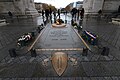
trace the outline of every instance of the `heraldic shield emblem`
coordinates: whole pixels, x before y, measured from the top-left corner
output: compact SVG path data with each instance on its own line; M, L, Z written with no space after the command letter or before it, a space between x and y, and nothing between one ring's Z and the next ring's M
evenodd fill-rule
M60 76L63 74L67 67L68 62L68 58L67 54L66 54L62 52L57 52L53 54L52 55L51 59L53 67L57 74Z

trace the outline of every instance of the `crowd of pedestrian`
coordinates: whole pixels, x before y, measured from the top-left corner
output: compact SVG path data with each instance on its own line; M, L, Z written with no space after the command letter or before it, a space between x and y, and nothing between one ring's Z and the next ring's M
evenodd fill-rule
M54 21L55 22L58 17L58 19L62 18L60 17L61 11L59 8L57 11L52 11L51 8L49 9L42 10L43 23L46 18L46 22L47 21L51 20L51 22L53 17ZM83 19L84 15L84 8L80 9L82 10L74 8L71 10L72 20L74 20L79 19L77 20L82 19ZM66 16L68 12L66 11L64 11L64 13ZM52 16L52 14L53 14L53 15ZM57 15L56 16L56 14L57 14ZM44 20L44 18L45 18L45 19Z
M49 9L42 10L41 14L42 12L43 22L44 22L48 21L47 22L50 20L52 24L52 18L54 18L54 22L55 22L57 17L59 17L60 20L60 9L57 10L59 11L55 11L50 8L51 9ZM53 14L53 15L52 16L52 14ZM57 14L59 15L56 15ZM46 19L46 20L45 21L45 19Z
M82 10L74 8L71 10L72 20L76 20L76 17L79 21L80 18L82 20L84 16L84 8L80 9Z

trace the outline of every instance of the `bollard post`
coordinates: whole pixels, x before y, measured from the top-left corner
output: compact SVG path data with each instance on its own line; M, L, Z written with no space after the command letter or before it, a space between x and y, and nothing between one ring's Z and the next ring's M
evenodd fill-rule
M88 52L88 49L87 48L83 48L82 56L87 56Z
M31 49L30 52L31 50L31 57L36 57L37 56L36 51L35 49Z
M16 57L17 56L16 51L16 49L15 48L11 48L10 50L9 48L9 53L11 57Z
M107 47L103 47L101 54L101 55L106 56L110 55L109 54L110 49Z

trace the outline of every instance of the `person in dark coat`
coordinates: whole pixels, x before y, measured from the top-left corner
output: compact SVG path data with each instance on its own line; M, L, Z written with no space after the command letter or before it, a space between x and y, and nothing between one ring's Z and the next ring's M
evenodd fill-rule
M102 14L102 10L100 9L98 12L98 20L101 19Z
M51 23L52 23L52 9L50 7L49 11Z
M44 23L44 10L42 10L42 15L43 21Z
M9 10L8 14L12 19L13 15Z
M13 24L13 16L12 12L9 11L8 14L10 18L10 20Z
M78 8L77 13L78 14L77 18L79 21L80 10Z
M83 19L84 15L84 9L83 7L80 13L81 19Z
M42 10L42 15L44 18L44 10Z
M56 21L56 11L53 12L54 18L54 24Z
M46 20L48 20L49 14L49 9L46 9L45 12Z
M50 7L49 12L49 14L52 15L52 9Z
M119 14L120 12L120 7L119 5L118 12Z
M71 12L72 14L72 19L75 18L76 20L76 16L77 10L76 8L73 8Z
M60 20L60 9L58 9L58 15L57 15L59 18Z

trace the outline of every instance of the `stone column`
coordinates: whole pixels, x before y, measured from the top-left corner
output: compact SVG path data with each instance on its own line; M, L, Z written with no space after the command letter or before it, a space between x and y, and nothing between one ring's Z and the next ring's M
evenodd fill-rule
M92 10L93 2L95 0L84 0L83 5L84 10L85 8L85 14L91 14Z
M36 9L35 8L34 0L14 0L8 1L10 0L6 1L2 0L0 3L0 14L7 14L8 12L9 11L13 13L13 15L16 15L14 16L19 15L34 15L32 16L37 15L38 15L38 13Z
M38 15L38 13L36 9L35 8L34 0L23 0L25 4L25 11L26 15L34 15L32 16L37 15Z
M120 0L105 0L104 3L103 9L104 13L108 13L109 15L109 13L118 12L118 9L120 5Z
M102 10L104 2L104 0L94 0L92 8L94 14L97 14L99 10Z
M102 11L104 0L84 0L83 4L83 8L85 8L85 13L88 14L97 14L97 12L101 9Z

